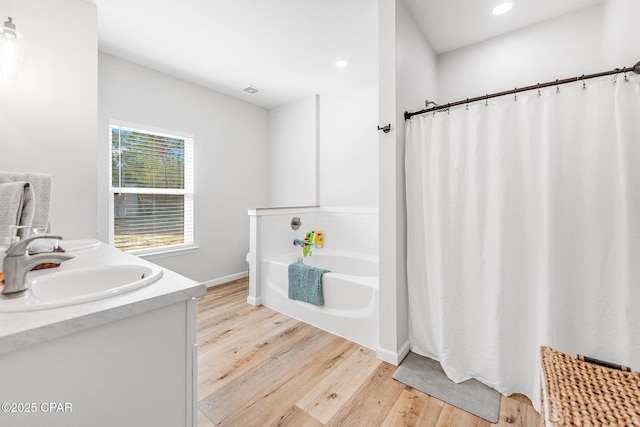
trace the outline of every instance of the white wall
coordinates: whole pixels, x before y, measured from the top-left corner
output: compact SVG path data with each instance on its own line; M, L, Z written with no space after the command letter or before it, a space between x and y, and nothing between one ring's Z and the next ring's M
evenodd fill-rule
M443 54L438 57L439 84L438 99L440 103L454 102L459 100L547 81L603 71L633 65L640 60L640 26L637 21L640 11L640 3L636 0L604 0L602 4L583 9L518 30L480 43Z
M250 211L250 216L260 217L260 229L256 249L260 255L259 262L269 258L297 253L302 254L302 248L293 245L294 239L303 239L306 232L315 231L322 231L324 236L324 244L322 249L312 248L313 253L320 253L324 250L341 253L345 252L377 258L379 239L378 210L374 208L333 208L311 207L293 208L274 208L258 209ZM299 217L302 223L301 227L297 230L292 230L290 224L293 217Z
M379 99L379 125L390 123L392 130L389 134L379 133L379 165L380 279L380 342L378 357L388 362L398 364L409 349L408 334L408 310L406 268L406 213L404 191L404 110L419 109L427 96L437 93L437 73L435 53L401 0L379 0L379 19L380 60L379 71L380 80Z
M640 17L640 1L636 0L604 0L603 6L602 23L603 36L602 45L602 60L604 69L613 69L619 67L627 67L635 65L640 59L640 25L637 18Z
M378 90L376 81L365 82L359 87L324 92L316 97L311 97L269 110L269 153L268 157L269 193L269 207L306 206L377 208L379 204L378 191L378 155L377 140Z
M319 116L320 132L319 160L320 176L320 189L319 205L326 207L368 207L377 208L379 204L378 193L378 156L377 139L378 93L377 82L370 83L346 90L326 92L320 95L320 112Z
M97 92L97 15L95 6L83 0L0 0L0 19L3 23L9 15L23 36L24 62L19 80L0 80L0 171L31 171L51 174L53 178L53 198L51 214L52 231L66 238L96 237L96 175L95 170L96 148Z
M542 22L480 43L442 54L438 58L438 74L439 78L438 103L443 104L483 95L487 93L498 92L548 81L603 71L601 57L602 33L601 6L597 5Z
M281 206L315 206L317 202L317 115L318 96L309 97L268 110L269 131L268 138L268 206L276 207Z
M268 115L265 109L105 54L99 53L99 113L98 130L99 156L97 168L98 180L98 218L100 240L108 241L108 171L110 150L108 128L110 119L114 119L193 134L195 150L195 240L200 249L194 253L152 260L157 263L197 281L215 283L236 278L236 274L247 271L246 256L249 245L249 221L246 209L267 204L267 176L266 163L267 151Z

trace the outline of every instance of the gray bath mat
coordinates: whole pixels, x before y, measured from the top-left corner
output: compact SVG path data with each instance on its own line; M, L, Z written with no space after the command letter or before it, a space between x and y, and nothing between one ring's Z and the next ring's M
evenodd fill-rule
M497 423L499 416L500 394L496 391L474 379L468 380L458 384L450 380L446 375L438 362L429 358L410 352L393 374L393 378L401 382L449 404L493 423Z

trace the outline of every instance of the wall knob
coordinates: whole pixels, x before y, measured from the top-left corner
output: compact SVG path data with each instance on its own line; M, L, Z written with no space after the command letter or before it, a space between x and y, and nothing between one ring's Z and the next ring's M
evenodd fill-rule
M294 230L298 230L302 224L300 217L293 217L291 220L291 228Z

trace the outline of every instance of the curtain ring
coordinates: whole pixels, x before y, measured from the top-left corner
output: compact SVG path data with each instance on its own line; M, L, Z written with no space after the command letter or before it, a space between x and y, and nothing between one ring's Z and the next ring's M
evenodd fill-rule
M517 101L517 88L514 88L514 101Z
M625 71L624 76L625 82L628 82L627 73L628 70L625 68Z
M540 96L541 96L540 85L540 83L537 83L537 95Z
M560 80L556 79L556 93L559 93L560 91L559 85L559 81Z
M485 101L485 106L488 106L488 94L486 94Z
M583 84L582 89L585 90L587 89L585 79L584 81L585 76L584 73L581 77L582 81Z
M468 111L469 107L469 98L467 98L466 103L466 111Z
M447 106L447 111L446 109L448 116L450 113L450 103L448 103Z

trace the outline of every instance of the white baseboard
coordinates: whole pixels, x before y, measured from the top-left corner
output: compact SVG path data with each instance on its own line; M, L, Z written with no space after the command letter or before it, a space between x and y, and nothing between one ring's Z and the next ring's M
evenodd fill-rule
M247 299L247 303L254 306L258 306L262 305L262 301L261 297L257 297L257 298L250 296L248 296Z
M407 339L400 347L396 352L387 350L386 349L378 348L376 355L377 358L393 365L398 366L406 356L409 352L411 347L410 343Z
M248 277L248 271L244 271L230 275L229 275L214 279L208 281L202 282L207 288L216 286L220 285L236 280Z

